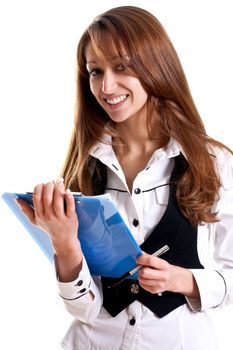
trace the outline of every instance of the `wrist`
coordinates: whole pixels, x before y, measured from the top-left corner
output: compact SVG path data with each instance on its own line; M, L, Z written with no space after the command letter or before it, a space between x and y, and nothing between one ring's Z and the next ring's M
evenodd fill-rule
M78 277L82 267L82 262L83 256L79 240L76 237L75 240L67 240L64 242L59 242L59 244L53 243L55 254L55 258L57 274L60 282L72 282Z
M54 250L55 253L58 258L66 258L70 256L78 256L82 255L82 252L80 243L78 239L77 238L74 240L68 240L61 242L57 243L59 242L52 241L52 243Z
M55 253L55 262L57 274L58 278L60 282L71 282L75 280L79 275L80 272L82 268L83 255L81 250L78 246L74 246L73 245L71 249L69 249L59 250Z
M171 291L175 292L180 293L188 297L197 298L199 298L199 291L194 277L191 271L188 269L176 266L173 266L173 281L171 287Z

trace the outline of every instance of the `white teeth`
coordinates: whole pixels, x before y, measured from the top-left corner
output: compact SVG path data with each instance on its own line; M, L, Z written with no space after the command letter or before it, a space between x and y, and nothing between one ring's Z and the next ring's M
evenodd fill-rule
M108 104L114 105L126 99L127 96L126 95L122 95L120 96L112 99L108 99L106 100Z

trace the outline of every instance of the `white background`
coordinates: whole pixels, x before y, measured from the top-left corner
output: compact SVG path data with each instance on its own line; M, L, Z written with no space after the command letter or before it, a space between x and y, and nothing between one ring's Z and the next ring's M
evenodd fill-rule
M104 0L100 1L48 0L0 0L0 110L1 124L0 133L1 171L0 192L32 190L35 184L57 178L66 154L73 121L76 46L81 34L96 15L112 7L123 5L134 5L142 7L154 13L165 27L176 48L187 76L194 99L209 134L232 147L231 124L233 113L232 99L233 63L232 37L233 27L231 1L223 0L152 0L134 1ZM0 348L6 350L20 349L27 350L60 350L59 343L71 320L58 296L53 268L25 230L10 211L4 202L0 199L0 274L1 286L0 305L1 331ZM219 350L230 350L230 326L233 320L232 307L227 307L221 313L216 309L213 314L221 346Z

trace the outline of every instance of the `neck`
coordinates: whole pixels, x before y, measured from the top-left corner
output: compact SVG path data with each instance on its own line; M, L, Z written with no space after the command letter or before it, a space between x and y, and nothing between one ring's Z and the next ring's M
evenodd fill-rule
M115 143L114 150L118 156L123 156L127 153L138 155L142 155L150 153L159 148L165 144L165 140L161 140L161 137L159 136L152 139L149 137L149 133L147 125L145 118L141 118L137 120L137 121L133 118L122 123L116 124L116 129L119 135L120 140L114 139Z

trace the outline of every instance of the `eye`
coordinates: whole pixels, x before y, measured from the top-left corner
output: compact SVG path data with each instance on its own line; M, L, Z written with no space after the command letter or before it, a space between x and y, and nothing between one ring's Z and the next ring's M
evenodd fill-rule
M116 66L116 70L119 71L124 71L128 68L127 67L125 64L121 63L120 64Z
M99 75L101 72L101 70L97 68L94 68L89 71L89 75L94 77Z

